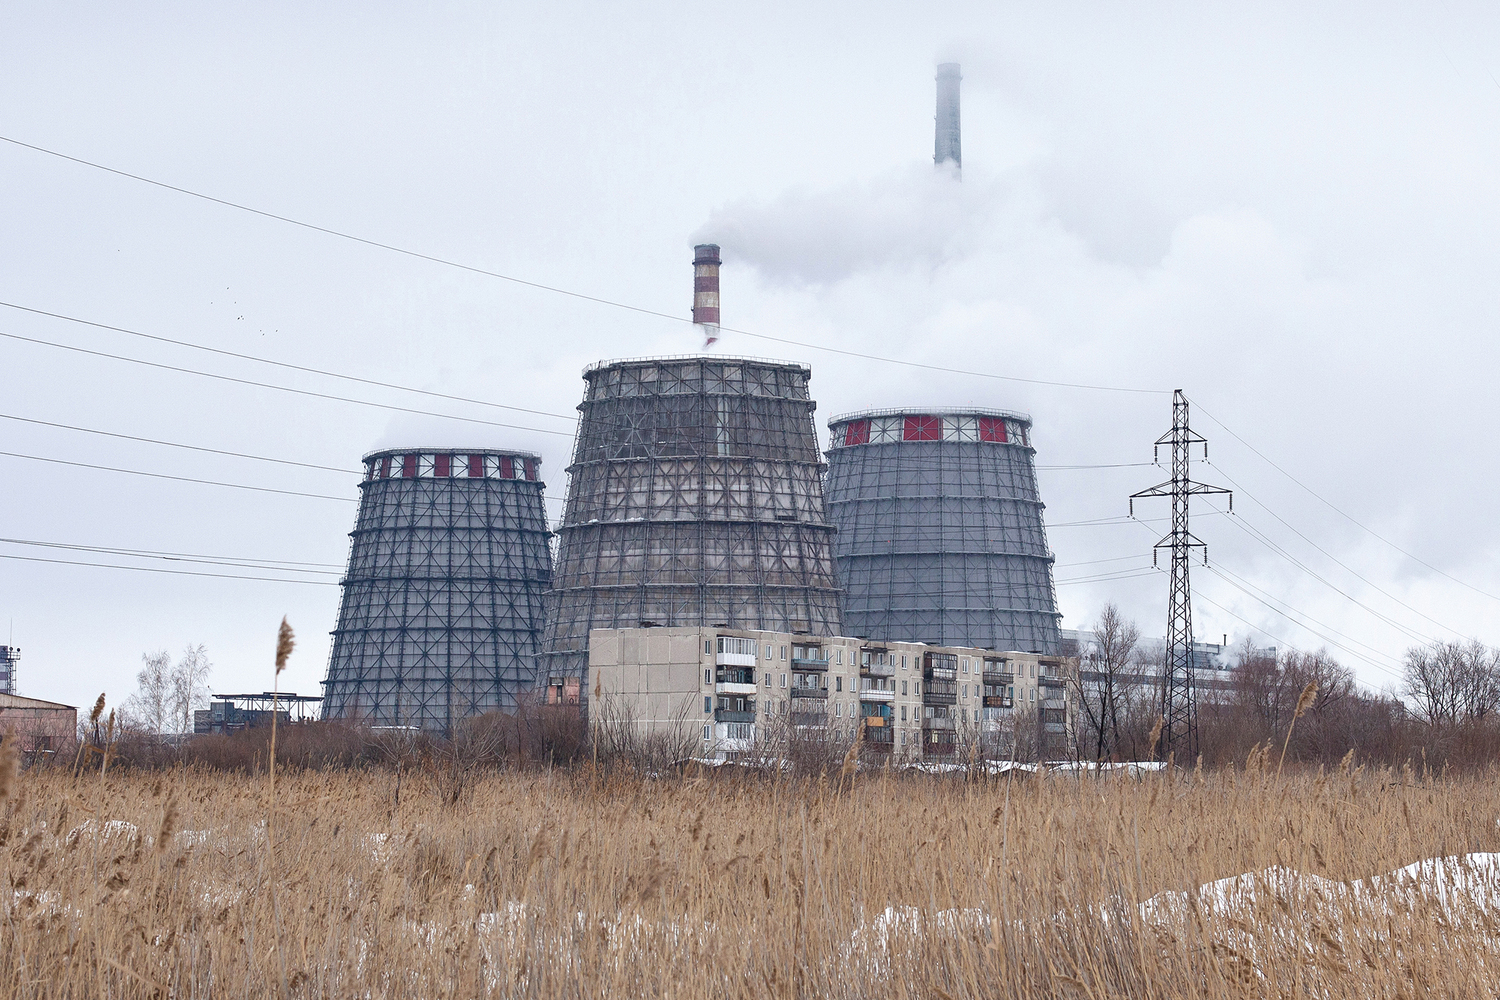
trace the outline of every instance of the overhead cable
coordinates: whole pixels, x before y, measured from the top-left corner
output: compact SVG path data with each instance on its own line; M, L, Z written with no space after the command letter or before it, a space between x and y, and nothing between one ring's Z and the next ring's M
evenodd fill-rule
M34 557L0 553L0 559L85 567L188 576L318 586L338 586L337 581L333 581L264 577L233 574L224 574L190 570L178 570L145 566L135 566Z
M577 420L577 414L561 414L504 404L486 400L460 396L391 383L254 356L161 336L10 302L0 301L0 307L8 308L159 342L291 370L383 388L392 389L454 401L568 420Z
M209 480L136 470L105 466L39 456L0 451L0 456L82 468L199 484L300 497L334 500L342 502L357 502L357 498L279 489L268 487Z
M525 279L431 254L416 251L300 220L161 181L1 135L1 141L142 183L233 209L375 248L531 288L683 324L692 324L692 318L605 298ZM722 325L720 331L802 348L936 372L1063 388L1158 395L1168 394L1170 390L1054 381L955 368L864 353L762 334Z

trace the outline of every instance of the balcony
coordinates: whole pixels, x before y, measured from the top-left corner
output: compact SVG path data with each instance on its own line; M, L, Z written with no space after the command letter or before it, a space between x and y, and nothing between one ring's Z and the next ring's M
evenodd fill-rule
M1066 688L1067 680L1061 677L1044 676L1038 678L1038 685L1041 687L1061 690Z
M865 676L880 677L892 677L896 669L894 663L878 663L873 662L861 665L860 670L861 674Z
M738 711L726 709L716 709L714 713L715 722L724 723L753 723L756 717L754 711Z
M866 744L877 750L889 750L894 744L894 738L895 734L893 728L867 728L864 737Z
M934 667L929 667L924 670L924 678L931 681L944 682L956 682L957 678L957 669Z
M796 727L826 727L828 722L827 712L816 712L812 711L798 712L793 711L790 716L790 723Z
M754 667L757 661L754 653L717 652L716 657L716 664L720 666L731 666Z
M868 715L866 716L861 716L861 720L867 727L888 727L890 724L890 716Z
M930 680L924 683L922 690L923 705L955 705L957 700L957 682L940 680Z
M719 681L715 686L715 693L726 695L757 695L757 686L753 683L731 682Z
M986 668L983 672L982 679L984 684L1008 686L1014 684L1014 675L1013 673L990 669Z
M922 719L922 727L924 731L951 732L956 731L956 719L952 718L944 718L934 717Z
M815 671L826 672L829 668L829 662L826 658L820 659L793 657L791 662L793 670L804 671Z
M826 700L828 696L828 692L826 688L805 687L794 687L790 689L790 696L795 699L797 698Z
M987 708L1013 708L1013 700L1010 696L985 696L983 699L983 705Z
M880 702L890 702L895 698L894 687L864 687L858 693L861 701Z

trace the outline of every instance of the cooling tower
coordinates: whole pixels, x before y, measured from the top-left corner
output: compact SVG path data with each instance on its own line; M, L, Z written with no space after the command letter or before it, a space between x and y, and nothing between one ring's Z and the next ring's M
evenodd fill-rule
M463 718L491 710L513 708L517 694L533 684L542 628L543 598L551 582L549 539L535 454L485 450L394 449L365 455L361 496L325 685L324 718L352 718L383 726L410 726L447 733Z
M772 361L711 357L632 360L602 363L584 372L586 385L559 542L557 568L549 600L543 669L554 689L562 678L584 674L590 628L715 625L833 635L839 630L838 596L833 573L830 528L824 510L819 456L806 366Z
M930 409L871 410L832 418L827 487L829 516L836 529L835 551L840 583L844 588L843 623L846 634L880 640L1057 653L1059 638L1051 555L1046 544L1028 417L994 409Z

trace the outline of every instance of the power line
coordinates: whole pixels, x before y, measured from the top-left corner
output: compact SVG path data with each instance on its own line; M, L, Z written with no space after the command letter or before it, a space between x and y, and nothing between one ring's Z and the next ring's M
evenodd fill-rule
M1319 494L1285 469L1273 461L1243 437L1195 402L1201 412L1273 468L1306 492L1354 525L1390 547L1421 565L1468 589L1493 600L1500 601L1500 597L1472 585L1427 562L1371 529Z
M139 558L148 558L228 566L242 568L329 575L340 575L338 564L256 558L227 557L200 554L87 545L0 537L0 543Z
M363 237L253 207L164 182L5 136L0 136L1 141L132 180L233 209L375 248L548 292L678 323L692 324L691 318L545 284ZM721 331L802 348L931 371L1053 387L1128 393L1165 394L1168 390L1063 382L968 370L891 358L772 336L732 327L720 327Z
M98 351L0 331L0 337L165 370L244 385L275 390L327 400L337 401L407 413L462 421L490 426L568 437L572 438L573 432L528 427L470 417L424 410L323 393L270 383L266 383Z
M1200 591L1194 588L1193 595L1234 618L1253 630L1261 633L1291 649L1296 649L1295 644L1281 638L1259 626L1253 624L1246 619L1206 596ZM1361 661L1374 668L1399 679L1399 675L1388 668L1371 662L1357 654L1351 654Z
M262 456L186 444L52 422L0 413L0 418L42 426L104 436L113 438L226 456L287 465L324 471L330 471L348 475L360 475L359 471L337 467Z
M1379 593L1410 611L1440 628L1458 635L1463 633L1435 619L1387 591L1350 567L1277 514L1261 501L1246 491L1245 493L1264 510L1284 526L1343 569ZM1222 476L1232 482L1232 478L1220 471ZM1422 637L1429 641L1432 637Z
M363 475L360 471L332 466L274 458L186 444L52 422L0 413L0 419L7 419L42 426L194 451L333 472L355 476ZM543 495L544 502L562 503L564 498Z
M235 352L170 338L9 302L0 301L0 306L39 315L159 342L267 365L384 388L393 389L454 401L498 408L519 412L568 420L577 420L577 414L559 414L433 391L329 371Z
M224 574L187 570L175 570L156 567L136 566L65 560L7 554L0 554L0 559L85 567L188 576L319 586L338 586L337 581L330 581L264 577L232 574Z
M277 489L275 488L208 480L135 470L104 466L45 457L0 451L0 456L82 468L199 484L300 497L334 500L345 502L357 502L355 498Z

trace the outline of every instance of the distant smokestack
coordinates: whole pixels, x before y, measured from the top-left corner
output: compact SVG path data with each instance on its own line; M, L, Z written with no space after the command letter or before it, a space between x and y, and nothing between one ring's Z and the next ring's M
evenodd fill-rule
M720 321L720 288L719 284L720 256L720 246L712 244L695 245L694 268L694 294L692 315L694 323L712 327L711 331L705 331L707 337L716 337Z
M937 98L935 124L935 164L939 166L950 160L961 170L960 67L958 63L944 63L937 66L936 83Z

